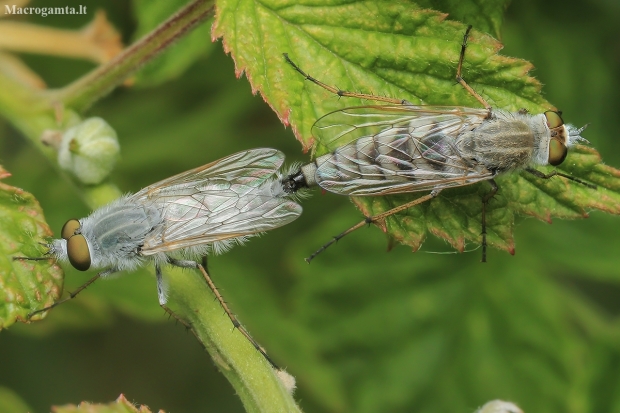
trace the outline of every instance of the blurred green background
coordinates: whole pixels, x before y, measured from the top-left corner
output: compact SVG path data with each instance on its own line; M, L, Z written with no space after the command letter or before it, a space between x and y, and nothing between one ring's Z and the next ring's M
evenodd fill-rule
M598 213L583 221L554 221L552 225L523 217L516 226L516 256L491 249L488 264L480 264L480 250L461 254L429 254L451 251L445 243L432 238L415 255L401 245L386 253L386 237L375 227L357 231L308 265L302 259L339 231L359 221L360 215L346 198L317 192L303 203L304 213L298 221L209 260L210 273L235 312L271 356L299 380L296 398L306 412L470 412L490 399L509 399L528 412L620 412L620 301L619 218ZM74 301L51 312L45 321L28 326L16 325L0 334L0 385L12 389L37 412L47 412L51 405L87 401L109 402L123 392L130 400L170 412L243 412L235 393L194 338L159 309L152 270L145 270L94 284ZM210 21L201 28L201 58L175 80L149 87L119 88L85 114L105 118L119 133L123 155L111 179L129 193L153 182L250 147L275 147L286 153L289 162L309 160L293 137L259 96L253 96L246 78L235 79L233 61L223 53L221 43L207 44ZM609 165L620 166L618 135L620 119L620 4L616 0L552 1L522 0L509 5L503 30L504 54L532 61L546 98L564 112L564 118L575 125L591 124L584 134ZM0 118L0 161L13 175L7 182L33 193L41 203L48 221L56 232L68 218L85 216L90 212L70 186L6 121ZM90 63L24 54L23 59L53 87L60 87L93 68ZM128 43L135 34L132 3L96 1L87 6L103 8ZM59 27L82 27L92 16L30 16L27 21ZM91 275L67 270L66 289L73 290Z

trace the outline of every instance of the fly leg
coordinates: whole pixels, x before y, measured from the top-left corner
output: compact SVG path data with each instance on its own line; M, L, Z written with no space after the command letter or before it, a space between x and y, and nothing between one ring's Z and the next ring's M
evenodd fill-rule
M332 93L340 97L351 97L394 104L403 105L411 105L411 103L406 100L392 98L369 94L345 91L333 86L324 83L306 73L296 64L290 59L287 53L283 53L285 60L298 72L307 80Z
M211 291L212 291L232 323L234 328L238 329L241 333L263 356L275 370L281 370L275 363L267 354L265 350L254 340L246 329L241 324L236 317L228 307L222 296L204 267L199 262L188 260L180 260L169 258L170 265L171 264L178 267L185 268L197 269L202 273L203 277Z
M535 176L542 179L549 179L555 176L560 176L580 184L585 186L591 189L597 189L597 186L584 181L580 179L567 174L562 173L555 170L547 174L530 167L525 169L525 170Z
M32 257L18 256L14 256L11 258L15 261L36 261L51 260L55 260L56 258L48 251L41 257ZM39 242L39 244L49 249L49 244L41 242Z
M163 277L160 265L156 264L155 269L157 285L158 298L160 306L165 307L167 300L167 286ZM164 308L167 312L169 311L165 308Z
M170 316L174 318L182 324L189 330L191 330L191 325L176 315L170 308L166 306L167 298L167 293L166 295L167 287L164 280L160 265L155 265L155 270L157 283L157 287L160 307Z
M462 77L462 67L464 59L467 46L468 36L473 26L469 25L464 35L460 54L458 66L457 65L456 81L460 84L475 98L491 113L491 105L488 104L472 87L468 85Z
M390 216L432 199L438 196L442 189L434 189L427 195L421 197L414 200L391 209L375 216L369 217L336 236L331 240L320 248L307 258L305 260L309 263L319 254L348 234L358 229L367 224L380 221Z
M299 73L307 80L328 91L340 97L352 97L362 99L401 105L412 105L409 101L403 99L399 99L363 93L359 93L346 91L334 86L329 85L313 77L304 71L295 63L291 60L287 53L283 53L285 60ZM481 95L476 92L472 87L468 85L462 77L462 68L468 39L472 26L469 25L464 35L460 53L459 62L457 67L456 80L460 84L477 100L491 113L491 105L488 104Z
M27 318L29 319L33 317L34 315L45 312L57 306L74 298L81 292L93 283L98 279L109 275L118 272L114 269L107 269L97 274L86 282L73 292L69 292L69 296L66 298L56 302L51 305L41 309L32 312L28 314ZM14 259L18 259L22 257L14 257Z
M17 261L18 260L38 261L49 260L53 260L56 258L49 256L51 257L29 257L17 256L13 256L12 259Z
M482 198L482 211L481 224L482 246L482 262L486 262L487 248L486 212L488 203L498 191L498 187L496 183L493 179L487 180L491 186L491 190Z

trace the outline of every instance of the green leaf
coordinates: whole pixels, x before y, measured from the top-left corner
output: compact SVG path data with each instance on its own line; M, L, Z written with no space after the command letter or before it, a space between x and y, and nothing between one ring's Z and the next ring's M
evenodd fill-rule
M0 386L0 411L4 413L16 413L33 412L32 408L29 407L15 392L8 388Z
M477 30L486 32L497 38L501 38L501 28L504 18L504 14L506 9L510 3L510 0L469 0L465 1L459 0L418 0L417 4L422 7L436 10L448 13L448 19L471 25Z
M289 123L306 150L312 148L317 155L336 149L312 136L311 129L317 118L338 109L368 102L352 98L343 99L306 80L283 60L279 53L286 52L308 75L321 75L320 80L341 90L356 91L407 100L415 104L456 105L480 108L480 103L454 80L466 25L445 20L445 15L407 2L340 2L328 1L301 6L278 2L257 2L242 0L219 3L214 34L223 37L226 50L232 53L239 71L244 70L254 89L259 90L285 124ZM530 215L550 222L551 217L574 218L587 216L586 210L594 208L617 214L620 196L615 189L618 185L618 171L608 167L597 171L595 159L599 155L591 149L575 148L560 168L601 186L597 191L561 178L547 179L536 178L525 172L507 174L496 179L500 189L487 208L487 244L514 253L513 228L516 214ZM385 223L378 223L392 238L417 250L429 232L448 241L456 250L463 251L468 242L478 245L481 241L482 198L491 190L485 182L468 187L446 190L437 198L387 218ZM540 94L541 84L528 74L533 65L523 60L497 55L502 44L489 36L474 30L470 35L463 70L465 80L494 107L515 111L523 108L535 114L553 108ZM398 196L355 198L354 202L366 216L376 215L415 199L420 195L403 194ZM552 172L550 168L539 168L546 173Z
M46 251L41 245L52 233L45 221L40 205L32 195L18 188L0 182L0 248L2 250L0 264L0 329L9 327L16 321L28 322L28 313L52 304L61 294L63 283L63 273L59 266L49 260L14 260L13 257L42 257ZM0 180L11 175L0 166ZM41 319L44 315L37 314L31 320Z
M108 328L116 322L119 314L149 323L162 323L168 319L164 312L158 304L155 279L152 267L146 267L130 273L123 272L107 278L99 280L78 295L72 300L56 307L50 311L43 322L14 329L21 334L33 336L44 336L54 332L66 330L100 330ZM68 266L65 272L65 292L63 298L67 297L68 291L74 291L90 278L95 275L96 271L80 272Z
M281 54L288 53L292 60L311 75L320 75L322 80L343 90L358 91L409 100L414 103L479 106L478 102L455 82L456 67L466 26L457 22L445 21L445 15L436 11L421 9L413 2L369 1L348 2L328 1L316 3L311 6L291 5L281 2L260 3L247 0L222 2L217 5L214 34L223 37L224 49L232 53L238 72L245 71L254 89L259 90L285 123L290 121L297 136L307 149L312 147L311 127L318 117L343 107L363 104L357 99L340 100L328 92L307 82L284 61ZM526 61L495 55L502 45L490 36L474 31L471 35L463 74L468 82L495 106L516 110L525 108L535 113L550 105L539 95L540 83L526 74L533 66Z
M52 413L150 413L151 411L147 406L141 405L138 407L126 399L124 395L121 394L116 401L108 404L96 404L87 402L83 402L78 405L74 405L56 406L52 408ZM158 412L164 413L163 409Z
M138 74L136 78L137 85L152 87L181 76L195 61L208 55L212 51L214 46L210 39L210 24L202 24L194 29L193 32L181 39L171 48L144 67ZM188 3L182 0L174 1L155 2L146 0L133 0L134 13L138 21L138 27L134 36L136 40L148 33Z

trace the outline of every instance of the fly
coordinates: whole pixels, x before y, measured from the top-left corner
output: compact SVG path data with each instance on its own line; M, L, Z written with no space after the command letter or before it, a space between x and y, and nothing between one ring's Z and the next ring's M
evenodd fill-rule
M302 209L281 187L279 170L284 160L283 153L274 149L253 149L231 155L206 165L184 172L151 185L132 195L126 195L94 211L86 218L68 220L61 230L61 238L52 240L47 254L61 261L69 261L77 270L104 269L67 297L28 316L46 311L72 298L99 278L121 271L131 271L148 263L154 263L159 303L168 313L166 288L161 269L162 264L199 270L236 328L276 367L264 351L251 337L228 308L204 267L196 259L211 253L221 253L255 235L288 224L300 216Z
M524 110L513 112L493 108L463 80L461 73L470 27L464 35L455 79L482 104L484 108L414 105L405 100L343 91L328 85L308 75L284 54L285 60L306 79L337 95L379 101L387 104L345 108L328 114L317 120L312 131L328 147L337 149L316 159L282 181L284 190L292 194L300 188L317 186L334 193L351 196L379 196L424 191L430 193L380 214L367 218L334 238L305 260L309 263L313 258L342 237L366 224L381 221L387 217L437 197L444 189L468 185L483 181L488 181L492 189L482 199L482 261L486 263L486 211L489 201L499 190L494 178L501 174L523 170L545 180L558 175L596 190L596 186L557 171L546 174L533 168L532 165L560 165L566 157L568 148L580 141L588 142L580 136L585 127L578 129L563 122L560 112L547 111L542 114L533 115Z

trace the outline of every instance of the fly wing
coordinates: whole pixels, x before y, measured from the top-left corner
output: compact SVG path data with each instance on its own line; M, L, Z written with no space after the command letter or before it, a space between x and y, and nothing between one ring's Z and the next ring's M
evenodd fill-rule
M141 252L146 255L202 245L239 237L248 236L273 229L293 221L301 214L302 207L286 197L272 178L283 161L284 156L281 152L271 149L257 149L235 154L199 168L177 175L146 188L136 194L145 205L158 210L162 218L161 224L154 228L146 238Z
M185 192L192 193L203 186L211 187L214 182L235 182L245 185L249 190L258 187L278 170L284 161L284 154L276 149L266 148L258 148L233 154L197 168L192 169L163 180L144 188L133 196L134 197L147 200L164 197L168 194L175 196Z
M453 106L377 105L368 105L341 109L327 114L317 120L312 129L313 136L317 138L318 142L329 150L333 150L363 137L374 136L386 130L407 127L413 122L420 128L434 123L445 128L472 125L478 126L489 114L488 110Z
M148 255L208 244L240 237L250 236L282 226L295 220L302 212L301 206L286 198L275 197L270 194L246 193L241 197L233 191L219 191L214 199L209 193L198 193L192 196L187 196L170 203L162 205L164 216L163 224L152 231L146 239L141 251L144 255Z
M457 137L479 126L488 114L488 110L458 107L404 106L380 106L348 108L331 114L317 121L316 132L329 146L349 140L352 135L355 140L334 150L330 156L320 157L315 177L318 184L328 191L346 195L357 196L383 195L460 186L491 178L494 174L481 165L461 157L456 145ZM336 118L341 119L337 125L329 126Z

